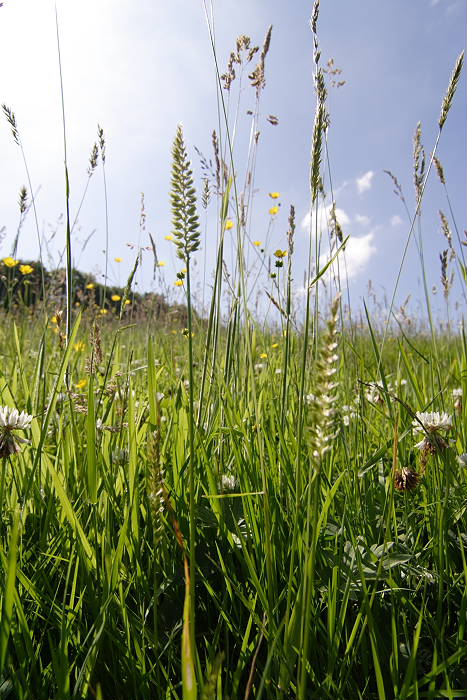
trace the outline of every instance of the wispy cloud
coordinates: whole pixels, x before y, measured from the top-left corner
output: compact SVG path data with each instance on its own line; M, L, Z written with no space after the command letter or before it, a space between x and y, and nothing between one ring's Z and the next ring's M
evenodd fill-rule
M393 228L394 227L401 225L403 222L402 218L398 215L393 215L390 220L390 224Z
M372 185L372 181L375 173L371 170L365 173L359 178L356 179L357 188L359 193L361 194L366 191L370 189Z
M368 216L364 215L356 214L355 219L356 223L366 226L370 223L370 219Z
M325 207L321 206L318 208L317 219L318 229L322 231L329 228L331 205ZM337 220L342 228L350 223L350 218L346 212L342 209L336 208L335 212ZM310 228L310 212L307 213L302 220L301 225L303 229L308 231ZM314 223L314 219L315 213L313 213L313 225Z
M346 276L349 280L357 277L364 271L371 258L375 255L377 249L373 242L374 236L374 232L370 232L364 236L359 237L351 236L346 245L345 252L339 255L339 272L342 278ZM320 265L324 266L329 259L329 253L325 253L320 258ZM336 273L337 259L333 264L330 269L332 275L331 269L332 267Z

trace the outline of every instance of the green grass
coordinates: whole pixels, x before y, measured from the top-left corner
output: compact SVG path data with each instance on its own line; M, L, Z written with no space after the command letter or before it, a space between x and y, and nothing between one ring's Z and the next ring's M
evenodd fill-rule
M219 132L213 140L217 170L203 188L218 206L218 236L212 295L205 318L193 307L191 262L203 240L200 234L193 178L180 127L175 141L171 198L176 248L187 269L177 277L186 294L187 328L168 327L141 314L103 314L92 304L72 311L71 236L67 235L68 278L65 320L43 297L40 314L20 302L5 307L0 328L0 405L22 409L35 418L25 432L1 428L0 526L0 698L59 700L89 698L297 700L466 698L467 540L467 469L457 457L466 451L467 409L452 389L467 391L467 346L464 333L440 333L432 322L427 333L394 328L390 312L382 321L368 312L360 329L343 313L339 269L347 241L334 220L330 233L333 301L324 298L320 281L329 266L320 267L320 239L310 235L305 316L297 322L292 293L295 218L291 207L286 249L271 254L270 270L247 264L257 249L241 206L252 198L258 143L251 142L244 189L239 182L234 139L238 106L231 84L227 92L219 86ZM317 105L310 170L312 228L326 178L326 92L317 43L315 49ZM426 436L426 450L415 447L424 436L412 428L416 413L445 411L454 419L451 430ZM259 276L277 313L276 324L260 323L251 308L251 291ZM256 124L270 36L268 32L253 78L257 102L252 118ZM431 167L418 173L419 193L407 240L409 245ZM443 104L437 144L455 92L460 63ZM229 275L225 275L225 234L236 226ZM122 297L128 299L138 263L138 257ZM28 438L10 455L13 435Z

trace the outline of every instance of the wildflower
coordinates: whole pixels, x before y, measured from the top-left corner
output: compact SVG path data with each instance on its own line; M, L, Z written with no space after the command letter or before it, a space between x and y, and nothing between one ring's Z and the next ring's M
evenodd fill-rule
M265 352L261 353L260 353L259 357L262 359L266 359L268 357L267 353L263 353Z
M228 219L225 224L225 230L229 230L233 228L234 224L232 220Z
M414 428L417 432L424 432L432 434L436 434L440 431L449 431L452 427L452 417L446 413L432 412L433 413L425 412L416 412L416 419L412 424Z
M181 332L185 337L189 337L190 335L188 328L184 328ZM195 336L194 335L194 332L191 332L191 337Z
M173 241L174 240L174 236L170 234L169 234L165 236L165 240L169 241Z
M6 406L0 408L0 457L5 458L21 451L20 443L28 443L25 439L12 434L11 430L24 430L28 428L32 420L33 416L23 412L19 413L17 409Z
M279 343L274 343L270 346L274 349L275 349L279 347Z
M262 245L262 242L258 240L256 240L255 242L254 240L254 244L257 248L258 247Z
M11 268L16 266L19 262L19 261L9 256L3 259L3 263L8 267Z
M276 199L280 198L280 193L278 192L271 192L270 191L269 196L272 199Z
M179 286L183 286L183 281L181 279L178 279L174 282L175 286L181 287Z
M282 369L280 368L276 368L275 370L275 374L279 375L280 374L282 373Z
M224 492L234 491L237 486L237 481L234 475L224 474L221 477L221 491Z
M86 285L86 289L91 290L95 288L95 283L91 282Z
M463 453L463 454L458 455L457 460L460 466L466 469L467 469L467 453Z
M113 294L111 297L111 299L112 301L117 302L121 300L121 296L117 294Z
M104 308L101 308L99 312L102 315L106 315L108 313L108 309Z
M258 372L263 370L266 366L264 363L256 363L254 366L254 370Z
M118 263L122 262L123 259L120 257L116 257L115 256L114 261Z
M279 207L277 204L269 209L269 214L273 216L277 215L279 211Z
M131 304L131 300L127 299L126 299L124 303L124 305L129 305Z
M402 469L395 471L393 479L394 479L394 487L398 490L402 492L410 491L416 488L420 482L420 475L415 471L407 467L403 467Z
M82 352L85 348L85 343L82 341L78 341L80 342L75 343L73 347L76 352Z
M21 274L26 275L31 274L34 270L35 269L31 266L27 264L23 265L20 265L19 268Z
M455 388L457 389L453 389L452 394L454 401L454 408L459 415L462 413L463 402L462 397L463 399L463 392L462 388Z
M166 262L164 261L160 261L157 263L158 267L162 267L166 266Z
M88 381L84 378L83 378L75 384L75 386L78 390L82 389L86 386L87 382Z
M422 451L422 462L424 467L426 463L426 459L429 454L435 454L440 451L445 449L448 445L447 441L438 433L450 431L452 427L452 417L446 413L432 412L416 412L416 419L412 424L415 431L425 433L423 440L414 446Z
M287 251L285 250L278 249L274 252L274 256L279 259L281 259L287 256Z

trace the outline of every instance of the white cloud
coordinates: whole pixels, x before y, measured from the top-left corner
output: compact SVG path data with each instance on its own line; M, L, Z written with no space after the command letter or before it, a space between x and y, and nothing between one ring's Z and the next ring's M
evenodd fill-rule
M317 218L319 231L322 231L329 228L331 205L326 207L320 206L318 210ZM336 208L336 217L341 227L344 227L350 223L350 219L347 213L343 210L339 208ZM310 212L307 212L301 223L302 228L308 231L310 228ZM313 212L313 227L314 229L315 216L315 212Z
M359 193L361 194L366 191L370 189L372 185L372 180L374 176L374 172L370 170L365 173L359 178L356 179L357 188Z
M348 241L344 252L339 254L339 270L341 277L346 275L349 280L354 278L363 272L368 263L377 251L377 249L373 243L374 233L370 232L364 236L359 237L351 236ZM320 265L324 266L329 259L329 252L320 256ZM337 259L331 267L337 273Z
M370 223L370 219L368 216L364 215L357 214L355 217L355 221L359 224L366 226L367 225Z
M403 223L402 218L398 215L393 215L390 220L390 223L392 227L398 226Z

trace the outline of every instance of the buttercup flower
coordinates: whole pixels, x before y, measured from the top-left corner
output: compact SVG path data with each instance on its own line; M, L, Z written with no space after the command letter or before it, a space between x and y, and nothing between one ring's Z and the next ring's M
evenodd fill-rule
M274 256L279 259L281 259L287 256L287 251L285 250L278 249L274 252Z
M278 199L280 197L280 193L278 192L270 192L269 195L270 198L273 199Z
M29 442L24 439L12 434L12 430L24 430L28 428L32 420L33 416L23 412L19 413L17 409L6 406L0 408L0 457L4 458L21 451L20 444Z
M225 229L228 230L232 229L234 225L233 221L229 219L229 220L226 221L225 225Z
M157 263L158 267L162 267L166 266L166 262L164 261L160 261Z
M9 256L3 259L3 263L8 267L11 268L16 266L19 262L19 261Z
M173 241L174 239L173 235L169 234L165 236L165 240L169 241Z
M91 282L86 285L86 289L91 290L95 288L95 284L92 282Z
M117 294L113 294L111 297L111 300L115 302L119 301L121 300L121 296Z
M114 261L118 263L122 262L123 259L120 257L116 257L115 256Z
M174 282L175 286L181 287L179 286L183 286L183 281L181 279L178 279Z
M277 204L269 209L269 214L273 216L276 215L279 211L279 207Z
M19 268L21 274L26 275L31 274L34 270L35 269L31 266L27 264L23 265L20 265Z
M254 240L254 245L258 247L262 245L262 242L258 240L256 240L255 242Z

